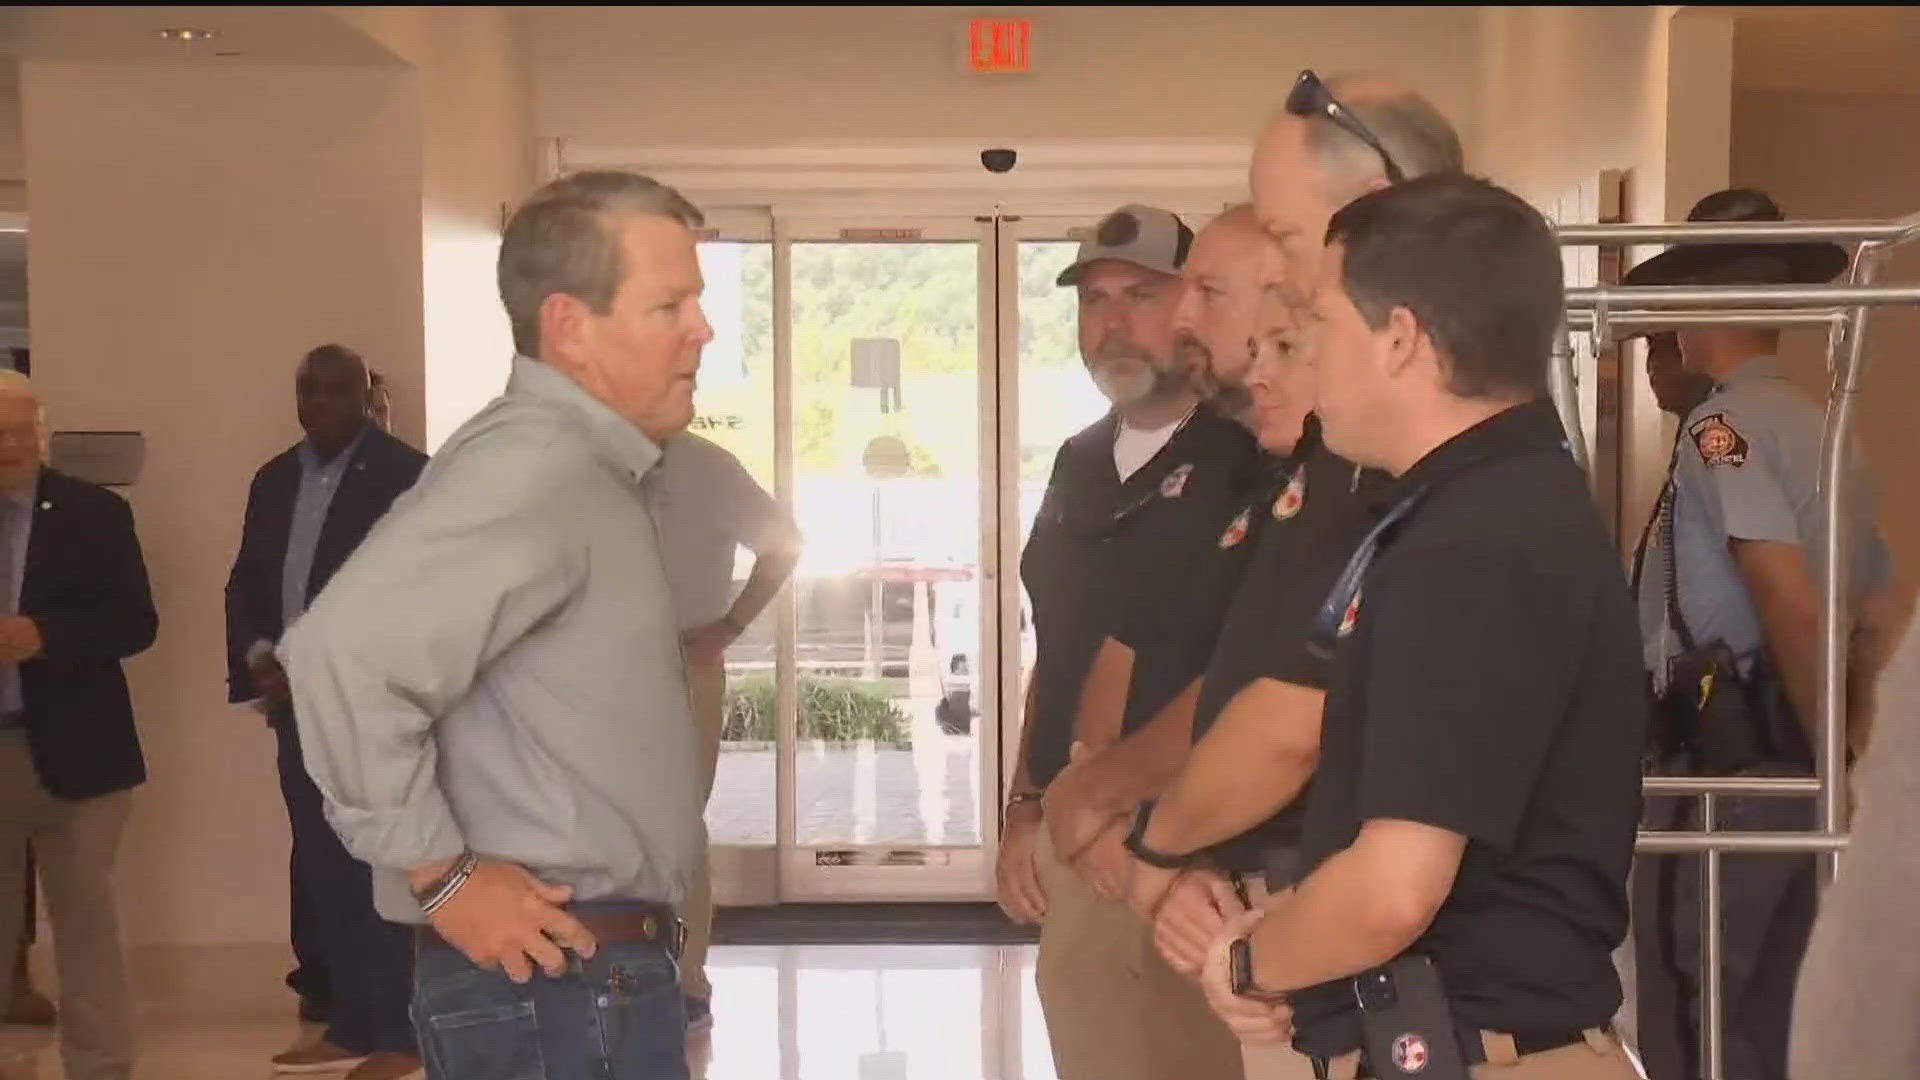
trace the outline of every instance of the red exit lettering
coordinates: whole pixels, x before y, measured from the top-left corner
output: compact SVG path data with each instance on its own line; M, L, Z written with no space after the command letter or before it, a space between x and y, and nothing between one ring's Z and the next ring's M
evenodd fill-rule
M970 66L973 71L984 73L1027 72L1031 63L1031 22L1025 18L1002 19L981 18L973 20L970 29Z

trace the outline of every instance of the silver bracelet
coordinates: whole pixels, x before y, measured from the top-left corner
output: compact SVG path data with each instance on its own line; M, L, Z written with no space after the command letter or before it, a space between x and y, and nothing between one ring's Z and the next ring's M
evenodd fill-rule
M464 852L447 874L425 895L419 898L423 914L430 918L451 899L461 889L477 867L478 856L471 852Z

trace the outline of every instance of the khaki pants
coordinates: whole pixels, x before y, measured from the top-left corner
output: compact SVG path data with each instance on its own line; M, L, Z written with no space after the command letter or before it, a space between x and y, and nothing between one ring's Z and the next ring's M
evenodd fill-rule
M1235 1080L1243 1071L1238 1042L1209 1009L1199 988L1166 966L1151 942L1151 931L1125 905L1102 901L1065 865L1057 861L1043 831L1037 857L1048 909L1040 940L1036 979L1059 1080Z
M1470 1068L1471 1080L1638 1080L1638 1075L1617 1038L1608 1033L1589 1031L1585 1041L1554 1050L1520 1057L1514 1055L1511 1038L1485 1036L1486 1063ZM1329 1080L1365 1080L1358 1070L1359 1056L1356 1052L1331 1061Z
M726 676L724 664L703 666L688 666L687 673L692 711L702 738L700 762L703 796L710 796L714 781L724 719ZM712 988L704 968L709 948L713 913L710 866L703 853L698 872L681 914L688 926L687 944L681 961L683 991L688 995L705 1000L711 999Z
M124 1080L131 1075L134 1037L132 1009L119 940L112 870L132 799L129 791L80 801L60 800L46 791L34 770L25 740L17 735L0 735L0 928L0 1001L11 1000L19 939L14 931L23 919L27 845L31 841L51 921L60 987L61 1052L68 1080Z

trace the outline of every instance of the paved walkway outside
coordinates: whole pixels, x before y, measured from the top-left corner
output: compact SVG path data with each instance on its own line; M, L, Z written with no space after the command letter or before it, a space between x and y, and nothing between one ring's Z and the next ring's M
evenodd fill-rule
M800 843L913 843L973 845L980 842L978 822L978 761L972 737L937 734L917 738L912 749L877 749L870 743L809 743L800 745L796 759L797 833ZM707 818L713 844L772 844L774 837L775 755L771 746L722 750Z

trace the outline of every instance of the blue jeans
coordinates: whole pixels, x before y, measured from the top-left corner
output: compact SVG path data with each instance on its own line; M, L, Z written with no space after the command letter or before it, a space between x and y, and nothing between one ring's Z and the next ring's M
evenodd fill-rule
M591 961L569 952L567 971L556 979L537 971L529 984L515 984L500 970L482 970L446 944L422 944L416 960L413 1016L429 1080L689 1080L685 1050L686 1020L676 964L660 944L602 942Z

